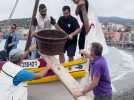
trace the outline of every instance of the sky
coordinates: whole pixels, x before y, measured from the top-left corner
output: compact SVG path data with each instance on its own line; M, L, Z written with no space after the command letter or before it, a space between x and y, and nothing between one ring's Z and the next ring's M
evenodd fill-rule
M134 5L134 0L89 0L90 3L94 9L95 13L96 11L97 16L103 16L110 17L112 16L125 18L134 19L134 8L133 3ZM65 5L69 4L72 8L73 12L74 10L74 6L71 0L40 0L40 3L42 3L42 2L46 4L48 8L48 12L51 16L52 15L57 18L58 16L62 14L61 9L63 5ZM22 18L31 17L34 4L35 0L19 0L19 2L16 9L14 14L12 18ZM15 2L17 0L0 0L0 20L3 20L8 18Z

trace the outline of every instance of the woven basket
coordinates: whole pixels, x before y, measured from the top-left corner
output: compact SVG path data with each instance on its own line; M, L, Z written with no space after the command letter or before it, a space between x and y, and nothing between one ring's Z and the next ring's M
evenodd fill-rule
M64 52L64 47L67 40L67 35L68 34L64 33L54 30L44 30L39 32L35 35L35 36L37 40L37 44L39 51L43 54L49 55L53 56L51 55L56 55L63 54Z

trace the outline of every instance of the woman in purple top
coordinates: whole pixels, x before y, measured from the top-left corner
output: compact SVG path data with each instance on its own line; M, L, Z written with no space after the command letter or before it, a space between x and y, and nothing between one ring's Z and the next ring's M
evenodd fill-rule
M86 93L91 91L92 90L93 90L94 96L94 100L112 100L112 92L111 81L110 77L107 63L105 59L102 55L103 48L101 44L97 43L92 43L92 48L91 46L90 54L84 51L82 52L81 53L90 59L90 71L89 69L91 76L91 83L86 86L85 87L82 92L83 93L77 93L76 91L75 95L77 96L80 96Z

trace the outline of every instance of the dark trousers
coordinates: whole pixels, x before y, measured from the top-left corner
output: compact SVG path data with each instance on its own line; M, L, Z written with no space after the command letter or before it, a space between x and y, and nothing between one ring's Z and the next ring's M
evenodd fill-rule
M80 50L85 48L85 41L86 33L85 28L86 27L82 26L79 38L78 43L79 47L79 51Z
M94 100L112 100L112 96L96 96L95 95Z
M9 48L6 49L7 53L7 57L9 57L9 54L12 49L12 48L13 47Z
M7 54L6 50L2 50L4 51L0 51L0 61L6 61L7 59Z

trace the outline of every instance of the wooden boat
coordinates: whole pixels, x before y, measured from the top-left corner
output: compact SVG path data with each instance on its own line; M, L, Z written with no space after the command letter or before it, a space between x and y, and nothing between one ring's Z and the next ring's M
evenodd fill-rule
M88 61L84 58L79 58L81 59L77 59L73 61L69 62L65 62L63 65L64 67L69 69L71 71L69 71L71 75L75 78L80 78L85 76L86 75L86 71L83 69L82 68L82 64L86 63ZM55 73L51 70L49 70L46 76L43 76L45 77L40 79L29 81L28 82L29 85L36 84L46 83L56 81L60 79L54 74ZM42 70L43 69L44 69L44 66L41 66L46 64L41 58L40 61L42 65L40 66L38 67L40 68L27 68L28 70L34 72L38 72ZM72 70L72 72L70 69L75 66L76 68L76 70ZM48 67L46 66L45 66L46 69Z

